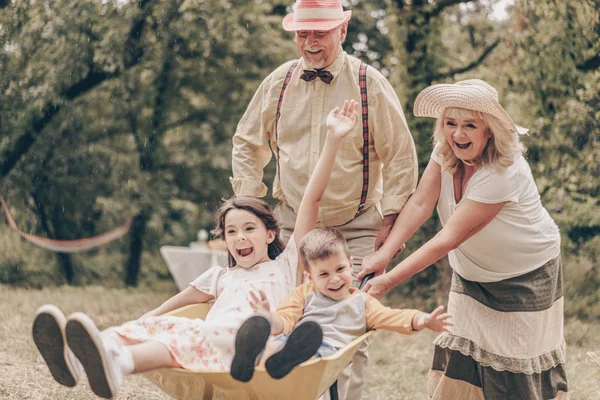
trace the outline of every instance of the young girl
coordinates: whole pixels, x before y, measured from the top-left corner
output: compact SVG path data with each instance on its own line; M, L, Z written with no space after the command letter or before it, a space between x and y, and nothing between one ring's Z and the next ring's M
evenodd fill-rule
M179 367L195 371L220 371L229 369L233 355L235 336L239 327L253 312L249 296L250 291L263 291L273 306L277 305L289 295L293 288L303 282L303 270L298 268L297 244L316 224L320 199L326 188L340 142L354 127L358 119L358 103L346 101L341 109L337 108L328 115L326 143L307 187L300 205L294 233L285 249L279 237L279 227L268 205L260 199L241 197L228 200L218 209L216 233L225 239L229 255L229 268L214 267L192 282L190 286L141 318L100 332L92 320L84 313L75 313L67 319L57 307L48 304L39 309L33 325L33 339L55 379L65 386L75 386L84 368L92 391L100 397L109 398L115 396L125 376L165 367ZM214 304L204 321L160 315L189 304L209 302L213 300Z

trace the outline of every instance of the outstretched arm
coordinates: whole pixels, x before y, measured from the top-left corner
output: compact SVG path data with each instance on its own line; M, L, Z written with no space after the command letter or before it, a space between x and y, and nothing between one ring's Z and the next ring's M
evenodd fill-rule
M382 247L374 253L365 257L362 264L362 268L357 277L359 280L366 275L373 272L378 276L384 273L387 266L394 257L396 253L405 243L430 216L439 197L441 184L441 166L436 162L431 160L427 166L420 181L416 191L410 198L404 207L396 220L390 233Z
M294 233L293 233L296 243L299 243L306 234L315 228L318 214L319 204L328 184L338 148L341 141L355 126L358 119L358 104L353 100L349 101L345 101L342 108L337 107L331 111L327 118L327 134L324 147L304 193L298 212Z
M451 315L447 313L442 313L444 309L444 306L439 306L431 313L420 312L413 317L412 325L413 331L419 331L424 329L428 329L437 332L449 332L453 324L450 320Z
M146 313L140 318L163 315L164 314L187 305L194 304L206 303L214 299L214 296L205 293L189 285L187 288L167 300L157 308Z
M410 277L436 262L486 226L500 212L507 202L491 204L482 203L469 199L464 199L442 230L388 273L377 277L368 281L363 290L377 298L383 296L391 289Z
M383 305L372 296L366 294L365 303L365 312L367 320L367 325L369 329L377 329L393 331L406 334L421 330L426 328L437 332L448 331L453 324L450 321L451 316L446 313L442 313L444 306L437 307L432 313L426 313L418 310L410 309L394 309Z

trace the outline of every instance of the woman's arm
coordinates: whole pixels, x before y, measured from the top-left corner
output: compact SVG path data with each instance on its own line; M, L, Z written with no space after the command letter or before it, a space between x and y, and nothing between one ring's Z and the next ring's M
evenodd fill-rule
M379 250L363 259L362 268L357 277L358 280L370 273L374 272L376 276L383 274L387 266L394 257L396 253L404 244L430 216L439 197L441 185L441 167L437 162L430 160L415 191L401 211L388 237L383 245Z
M501 210L507 202L492 204L487 204L465 199L458 207L456 211L448 221L442 230L420 248L400 263L388 273L368 281L363 290L378 298L384 295L391 289L410 277L436 262L486 226Z
M187 305L193 304L206 303L214 299L214 297L197 289L192 286L188 286L186 289L165 301L165 302L155 309L150 311L142 316L141 318L162 315L169 312Z

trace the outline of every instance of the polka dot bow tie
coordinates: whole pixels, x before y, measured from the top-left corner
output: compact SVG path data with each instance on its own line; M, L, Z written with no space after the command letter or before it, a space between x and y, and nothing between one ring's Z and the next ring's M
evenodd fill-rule
M325 84L330 84L333 79L333 75L329 71L321 69L316 69L314 70L304 70L300 78L307 82L313 81L318 76Z

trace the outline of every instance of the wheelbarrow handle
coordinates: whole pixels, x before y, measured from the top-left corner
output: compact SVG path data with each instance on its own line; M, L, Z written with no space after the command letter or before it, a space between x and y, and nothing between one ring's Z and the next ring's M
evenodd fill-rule
M359 290L362 290L365 285L367 282L369 280L374 277L375 273L373 272L368 274L363 277L359 286Z

